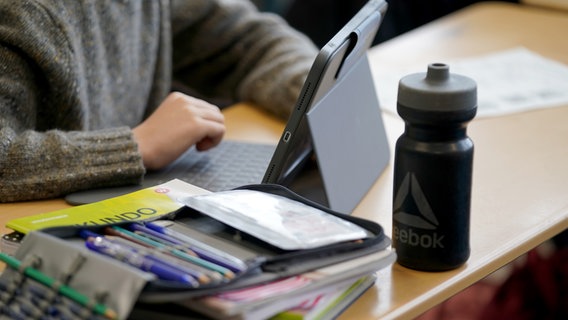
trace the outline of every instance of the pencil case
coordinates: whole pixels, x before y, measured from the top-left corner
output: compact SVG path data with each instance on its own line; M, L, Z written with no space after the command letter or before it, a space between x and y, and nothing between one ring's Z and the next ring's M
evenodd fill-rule
M259 184L246 186L225 192L189 197L186 205L175 211L151 220L95 226L72 226L48 228L28 234L14 257L21 260L32 257L41 261L41 271L53 279L65 279L64 284L81 292L116 312L118 318L132 317L136 310L159 308L165 304L174 303L178 305L195 306L201 297L252 287L311 272L319 272L324 275L309 285L311 291L331 284L368 275L393 263L396 255L390 249L390 241L378 223L334 211L302 197L281 185ZM188 279L174 278L180 273L167 274L156 272L156 263L170 261L181 269L185 262L190 262L185 271L196 265L197 274L191 273ZM148 258L147 252L153 253L154 271L132 262L137 259ZM183 263L175 263L173 256L179 260L187 260ZM129 240L141 242L123 245ZM195 259L206 265L196 264Z

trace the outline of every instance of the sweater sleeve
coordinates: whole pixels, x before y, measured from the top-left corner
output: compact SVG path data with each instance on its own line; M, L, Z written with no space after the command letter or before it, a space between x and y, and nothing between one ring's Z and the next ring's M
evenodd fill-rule
M104 129L81 132L80 116L68 109L59 109L53 104L47 102L46 97L53 93L53 85L48 86L44 66L57 59L61 59L62 50L52 50L57 55L51 56L28 49L33 47L29 39L23 36L22 27L7 20L6 15L0 25L0 76L0 202L20 201L56 197L82 189L140 182L144 173L144 168L130 129L126 127ZM46 44L36 44L42 51L52 49ZM72 105L63 97L58 96L60 104ZM61 43L50 43L55 47Z
M304 81L317 53L317 48L307 37L291 28L278 16L266 13L259 13L250 2L238 0L220 0L210 1L197 0L193 1L173 1L172 20L174 55L174 75L176 79L207 96L228 98L233 102L245 101L254 103L284 118L288 116L296 101ZM182 8L174 6L187 6Z
M143 175L144 171L137 148L131 137L131 132L129 128L110 129L93 132L66 132L55 130L42 133L30 130L18 134L10 128L2 127L0 131L0 175L2 182L0 186L0 198L1 202L19 201L57 197L78 190L89 188L138 183Z

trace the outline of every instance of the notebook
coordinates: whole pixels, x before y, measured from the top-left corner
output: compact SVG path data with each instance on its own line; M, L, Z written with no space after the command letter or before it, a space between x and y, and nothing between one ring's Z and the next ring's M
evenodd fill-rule
M142 184L115 188L94 189L69 194L64 198L71 204L83 204L102 200L161 183L176 178L211 191L228 190L240 186L259 183L272 183L284 185L301 195L340 212L350 213L366 193L391 159L374 84L366 53L372 42L388 6L384 0L370 0L319 52L310 70L294 109L276 146L232 141L224 141L218 146L208 151L198 152L192 148L165 169L147 173Z

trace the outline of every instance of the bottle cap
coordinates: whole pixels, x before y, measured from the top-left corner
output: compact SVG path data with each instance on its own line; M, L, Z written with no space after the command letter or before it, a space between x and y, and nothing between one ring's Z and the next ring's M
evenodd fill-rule
M397 108L398 112L404 119L414 122L433 124L463 122L471 120L474 117L477 110L477 86L475 81L468 77L457 74L450 73L449 65L442 63L433 63L428 65L427 72L411 74L404 77L399 81Z

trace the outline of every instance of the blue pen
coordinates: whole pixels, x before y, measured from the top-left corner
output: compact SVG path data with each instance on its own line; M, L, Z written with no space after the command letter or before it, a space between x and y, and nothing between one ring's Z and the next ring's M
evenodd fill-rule
M239 261L229 261L214 253L195 246L187 242L165 233L168 232L159 226L150 227L153 225L151 223L146 226L134 223L129 226L134 230L140 231L147 234L163 240L177 246L181 246L190 250L201 258L226 268L236 273L246 270L246 265Z
M247 270L247 265L241 260L217 249L206 245L181 233L162 226L155 223L146 223L146 227L160 234L168 236L175 239L180 243L184 243L199 256L203 258L219 264L237 273Z
M85 243L89 249L122 261L141 270L153 273L160 279L164 280L175 281L187 284L196 287L199 285L197 281L189 275L171 267L155 259L151 259L146 256L114 243L102 237L89 237Z
M209 270L201 270L205 268L197 266L186 266L184 260L181 260L181 266L178 261L174 262L166 254L154 248L154 246L143 246L138 243L122 237L108 235L104 236L89 230L84 229L80 231L80 236L85 239L92 237L103 237L119 245L130 248L132 250L146 255L150 259L156 259L172 268L174 268L186 273L196 279L200 284L206 284L212 281L221 281L220 275Z
M129 225L129 229L142 232L160 239L169 243L177 248L190 249L192 253L198 254L188 247L181 241L168 235L158 232L146 227L141 224L135 223L133 223Z
M139 251L150 255L161 261L179 269L187 273L203 284L207 284L211 282L219 282L223 280L222 276L220 274L187 261L168 254L163 252L159 249L155 249L141 245L121 237L107 235L106 238L120 244L131 247Z
M175 248L162 243L135 233L131 231L122 228L118 226L114 226L110 228L115 231L134 238L145 242L159 248L166 249L170 253L177 257L187 260L201 266L217 272L221 274L225 277L229 279L234 278L234 273L230 270L222 266L213 263L198 257L190 255L183 251Z

